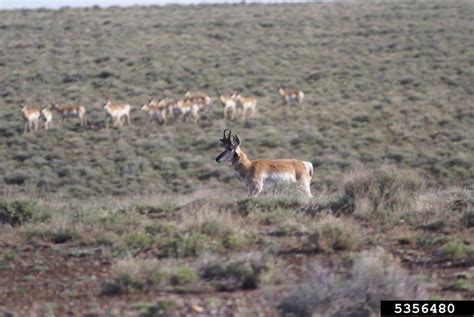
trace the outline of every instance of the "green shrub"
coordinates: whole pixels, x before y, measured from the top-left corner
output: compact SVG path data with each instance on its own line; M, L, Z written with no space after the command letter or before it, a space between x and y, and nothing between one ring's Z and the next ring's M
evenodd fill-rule
M438 254L441 260L448 261L458 261L470 263L474 263L474 247L469 245L464 244L462 241L457 240L451 241L444 244L438 249Z
M258 288L262 280L262 275L267 272L270 268L266 261L259 257L251 257L245 258L238 260L234 260L214 262L208 264L202 268L201 277L206 280L213 281L219 290L224 291L231 291L239 289L248 290Z
M191 267L187 266L180 266L171 272L169 279L170 283L175 286L182 286L184 285L193 283L197 281L198 277L196 273Z
M340 251L345 251L357 249L361 243L361 235L359 227L355 224L347 220L330 216L320 221L312 232L307 238L306 244L311 250L327 252Z
M414 198L423 185L423 181L412 171L401 170L389 166L385 166L374 170L354 172L345 176L343 183L343 191L341 199L344 203L338 208L345 212L364 214L365 213L383 215L390 212L405 210L409 209L414 202Z
M139 233L132 233L126 236L125 239L125 243L127 247L132 249L139 250L143 250L148 248L152 246L153 242L154 242L152 237L151 236L147 234L142 232L137 232Z
M10 200L0 201L0 224L8 224L13 226L22 224L32 219L37 211L37 203L32 200L16 200L8 201Z
M165 241L165 242L162 246L162 254L167 257L180 257L197 256L201 254L205 249L207 240L205 236L201 234L197 233L177 233Z

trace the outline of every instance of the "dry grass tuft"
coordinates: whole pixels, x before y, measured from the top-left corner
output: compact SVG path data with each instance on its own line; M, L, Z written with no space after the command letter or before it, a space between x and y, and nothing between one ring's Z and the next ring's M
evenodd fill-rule
M369 251L364 251L360 253L347 275L335 275L335 270L324 267L317 263L312 266L304 283L280 302L279 309L285 315L302 317L313 316L317 313L327 316L378 316L380 299L423 299L427 297L425 287L417 278L410 275L403 269L393 256L387 253L382 248Z

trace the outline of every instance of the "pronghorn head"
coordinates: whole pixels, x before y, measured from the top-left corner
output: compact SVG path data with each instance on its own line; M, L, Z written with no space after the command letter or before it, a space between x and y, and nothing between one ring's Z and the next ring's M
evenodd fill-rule
M149 111L147 110L150 108L150 104L151 106L153 102L154 105L154 101L155 100L151 99L141 107L141 110L145 111Z
M284 94L285 96L285 90L283 89L284 88L280 86L278 89L278 93L283 96Z
M109 97L108 96L105 100L104 105L103 103L103 108L105 109L109 107L112 103Z
M23 103L18 104L18 108L21 110L26 106L25 102L21 102Z
M233 135L232 137L232 131L228 129L225 129L223 133L223 138L220 139L225 149L225 150L216 157L216 162L220 163L223 162L228 162L235 158L238 158L240 151L240 147L241 141L238 135ZM226 131L230 131L229 132L226 136Z

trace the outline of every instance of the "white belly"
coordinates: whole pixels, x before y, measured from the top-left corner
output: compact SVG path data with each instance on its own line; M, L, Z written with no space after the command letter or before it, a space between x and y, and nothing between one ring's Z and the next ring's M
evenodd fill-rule
M271 174L264 174L263 179L264 183L283 183L296 182L296 179L294 174L286 173L273 173Z

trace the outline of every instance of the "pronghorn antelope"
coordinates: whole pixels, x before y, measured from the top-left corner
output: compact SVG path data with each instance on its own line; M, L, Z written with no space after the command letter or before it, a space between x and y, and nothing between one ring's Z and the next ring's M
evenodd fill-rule
M234 135L231 140L232 130L225 129L223 133L223 138L219 140L223 143L225 150L215 158L217 162L231 162L234 169L239 178L244 181L249 191L249 195L255 197L261 192L265 183L272 182L288 182L297 183L306 195L310 198L312 197L310 186L311 179L313 175L313 166L311 162L292 159L264 160L250 160L240 147L241 141L238 135ZM226 135L226 131L230 132Z
M235 119L236 115L237 108L236 107L236 101L230 96L220 95L219 98L222 103L224 107L224 119L227 120L229 115L229 112L231 112L230 119L233 120Z
M38 130L40 121L40 118L41 114L40 109L37 108L32 106L28 106L24 104L20 104L19 107L24 119L24 133L28 132L29 131L27 130L32 131L34 126L34 130Z
M45 122L44 121L44 126L46 130L47 130L52 127L52 121L53 115L51 111L49 106L43 106L43 108L41 110L41 118L43 118Z
M77 104L63 104L63 105L51 103L53 109L60 113L62 117L62 121L69 120L70 117L78 117L80 121L80 125L83 126L87 125L87 120L86 111L85 107L82 106Z
M212 100L208 95L204 93L199 91L195 92L187 91L185 94L185 101L189 101L197 103L201 105L203 109L207 109L211 104Z
M169 117L173 115L173 107L176 102L172 100L168 100L164 99L159 102L151 98L145 105L143 105L141 109L149 114L149 120L156 119L164 124L166 124Z
M199 119L199 112L203 106L204 105L187 99L185 100L179 100L175 108L175 112L179 112L179 117L185 122L189 120L196 124Z
M243 119L245 122L249 116L254 116L256 113L256 109L257 101L255 98L251 97L242 97L240 93L235 93L230 97L235 100L236 100L237 111L242 113Z
M108 125L109 117L112 121L114 127L121 127L123 124L122 120L125 116L128 125L131 125L131 114L130 116L131 106L128 104L115 104L110 101L110 99L106 99L106 101L103 106L103 107L106 112L106 128L108 129Z
M281 86L278 90L278 92L282 99L283 103L287 106L288 106L293 103L298 103L300 107L300 109L303 109L304 93L303 91L299 90L284 90Z

